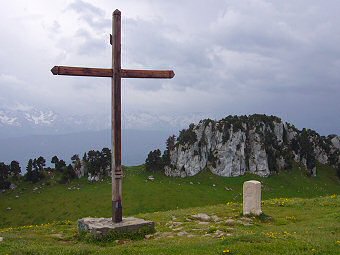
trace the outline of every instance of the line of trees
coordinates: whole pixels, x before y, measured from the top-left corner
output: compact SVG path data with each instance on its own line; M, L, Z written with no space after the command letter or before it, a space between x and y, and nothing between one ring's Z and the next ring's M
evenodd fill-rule
M55 165L55 168L46 167L46 159L41 156L37 157L39 158L29 159L26 167L26 172L22 177L21 172L21 167L18 161L13 160L8 166L4 162L0 162L0 189L9 189L11 186L11 184L19 180L27 181L29 182L36 183L48 177L57 173L60 177L58 181L61 183L66 183L77 177L76 170L79 170L80 166L80 161L78 155L74 155L72 158L72 164L66 165L64 160L60 159L56 156L52 157L51 163Z
M46 159L41 156L31 159L29 159L26 168L26 172L22 177L21 172L21 168L19 162L14 160L7 166L4 162L0 162L0 189L9 189L12 183L20 179L29 182L36 183L51 176L58 176L58 183L66 183L77 177L88 176L88 175L101 177L109 175L111 172L111 151L108 147L101 150L91 150L85 153L81 159L77 153L71 157L72 164L68 164L62 159L58 158L58 156L53 156L50 161L54 166L54 168L46 167Z
M79 176L78 173L80 169L81 164L80 163L79 155L76 154L71 157L72 163L67 165L63 159L59 159L58 156L53 156L50 163L54 164L54 168L49 167L45 168L46 164L46 160L41 156L37 158L29 160L26 169L26 173L24 176L25 180L35 183L39 181L44 179L50 175L54 173L60 175L58 182L63 184L69 182Z

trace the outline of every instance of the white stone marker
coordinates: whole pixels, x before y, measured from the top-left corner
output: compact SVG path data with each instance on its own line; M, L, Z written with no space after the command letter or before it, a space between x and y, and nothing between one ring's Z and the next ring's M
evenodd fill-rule
M243 214L246 215L252 214L255 215L259 215L262 213L261 208L261 184L259 181L251 180L252 181L248 181L244 182L243 187Z

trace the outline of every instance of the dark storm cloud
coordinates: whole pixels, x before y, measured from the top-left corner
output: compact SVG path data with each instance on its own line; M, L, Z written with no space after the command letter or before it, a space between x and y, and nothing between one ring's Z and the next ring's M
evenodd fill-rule
M245 8L239 9L232 6L225 13L223 17L215 22L213 40L223 50L228 50L233 52L257 54L258 58L253 59L254 66L245 66L236 71L235 75L249 78L253 80L258 78L260 89L267 88L273 91L294 93L298 92L310 94L328 91L332 94L336 90L334 85L338 84L339 78L338 68L336 64L339 58L339 49L336 45L340 43L338 36L334 36L340 32L336 22L338 18L333 17L334 21L330 23L331 12L329 17L324 16L323 7L309 1L310 4L294 6L286 2L285 6L271 2L260 2L265 5L254 6L249 9ZM270 58L274 61L270 61L262 68L258 68L261 63L261 58ZM339 3L333 2L328 2L328 8L335 10L339 7ZM247 83L247 78L239 80ZM253 15L256 9L257 15ZM240 61L245 58L240 57ZM272 86L277 87L272 90Z

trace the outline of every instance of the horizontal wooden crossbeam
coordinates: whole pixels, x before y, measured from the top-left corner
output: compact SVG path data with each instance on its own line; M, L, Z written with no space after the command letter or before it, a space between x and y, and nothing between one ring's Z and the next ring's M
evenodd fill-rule
M113 73L112 69L98 68L71 67L65 66L54 66L50 71L55 75L81 76L104 77L112 77ZM137 70L121 69L120 76L121 74L121 78L157 78L170 79L175 76L173 70Z
M60 75L79 76L85 76L104 77L112 77L112 69L96 68L90 68L76 67L58 66L54 66L51 70L54 76L55 75Z
M125 69L121 69L121 77L124 78L159 78L170 79L174 77L175 75L174 71L170 70L137 70Z

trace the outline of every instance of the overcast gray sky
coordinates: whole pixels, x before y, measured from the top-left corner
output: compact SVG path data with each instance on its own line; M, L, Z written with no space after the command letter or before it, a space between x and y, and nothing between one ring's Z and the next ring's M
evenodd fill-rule
M176 77L171 80L123 80L123 99L124 115L144 112L161 115L189 115L193 113L217 119L232 114L264 113L277 115L301 128L306 127L325 133L340 133L340 15L340 1L318 1L308 0L280 1L246 0L225 1L179 0L166 1L58 0L53 1L35 0L26 1L12 0L2 3L0 11L0 108L24 109L30 107L51 109L61 114L93 114L99 111L110 113L110 79L53 76L50 72L51 66L60 65L99 67L110 67L111 52L109 41L112 12L117 8L122 11L123 19L122 65L127 68L175 69Z

